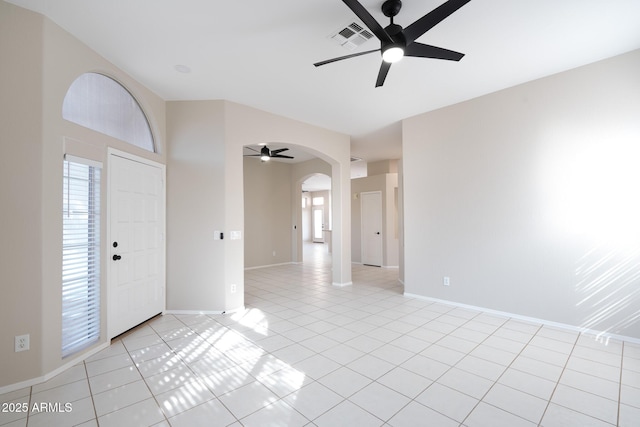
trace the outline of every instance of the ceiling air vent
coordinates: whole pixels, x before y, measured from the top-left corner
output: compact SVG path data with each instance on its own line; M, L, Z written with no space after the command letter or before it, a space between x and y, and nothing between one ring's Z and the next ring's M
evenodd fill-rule
M352 51L373 37L373 35L359 24L352 22L352 23L339 30L332 35L331 38L347 49Z
M351 162L355 162L362 161L362 159L357 157L351 157L350 160Z

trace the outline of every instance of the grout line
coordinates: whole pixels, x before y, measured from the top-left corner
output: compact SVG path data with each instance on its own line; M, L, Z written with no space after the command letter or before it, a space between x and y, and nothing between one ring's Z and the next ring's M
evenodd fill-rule
M26 426L30 425L29 424L29 420L31 413L31 406L33 395L33 386L30 386L29 397L28 402L27 413L26 422Z
M100 422L97 415L97 411L95 405L94 395L92 390L88 372L86 364L86 361L83 360L83 367L85 372L86 378L88 384L91 401L94 414L96 423L99 427L100 426Z
M552 400L554 396L567 367L573 353L576 347L580 337L582 333L578 333L573 345L571 352L569 353L566 361L563 367L560 375L548 400L547 404L540 420L541 423L548 410ZM575 410L568 408L573 411ZM588 414L583 414L586 416Z
M621 356L620 373L619 381L618 400L618 405L616 425L620 425L620 418L621 408L622 402L621 404L622 392L623 371L624 369L624 359L625 343L623 340L622 342Z

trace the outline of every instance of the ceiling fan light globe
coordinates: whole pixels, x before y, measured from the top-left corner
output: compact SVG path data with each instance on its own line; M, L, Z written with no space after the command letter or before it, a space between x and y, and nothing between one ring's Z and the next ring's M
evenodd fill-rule
M390 46L383 51L382 56L383 61L390 63L394 63L399 61L403 58L404 54L404 49L399 46Z
M265 162L270 160L270 157L267 155L261 155L260 160L261 158L261 161Z

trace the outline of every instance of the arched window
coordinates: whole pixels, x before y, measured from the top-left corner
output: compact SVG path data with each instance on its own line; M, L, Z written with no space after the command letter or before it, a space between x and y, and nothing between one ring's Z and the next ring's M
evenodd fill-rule
M85 73L77 78L70 86L64 98L62 113L64 119L124 141L149 151L155 152L154 140L146 117L135 98L118 82L104 75L96 73Z

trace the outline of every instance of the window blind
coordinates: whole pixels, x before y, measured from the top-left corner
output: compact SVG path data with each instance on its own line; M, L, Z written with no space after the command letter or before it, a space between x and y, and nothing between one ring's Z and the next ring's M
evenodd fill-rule
M79 76L70 86L63 101L62 112L63 118L67 120L96 131L119 139L154 153L155 151L153 136L147 118L139 104L130 92L116 80L98 73L86 73Z
M65 357L87 347L98 340L100 336L100 179L101 167L99 163L67 157L64 162L63 185L63 246L62 269L62 356Z

